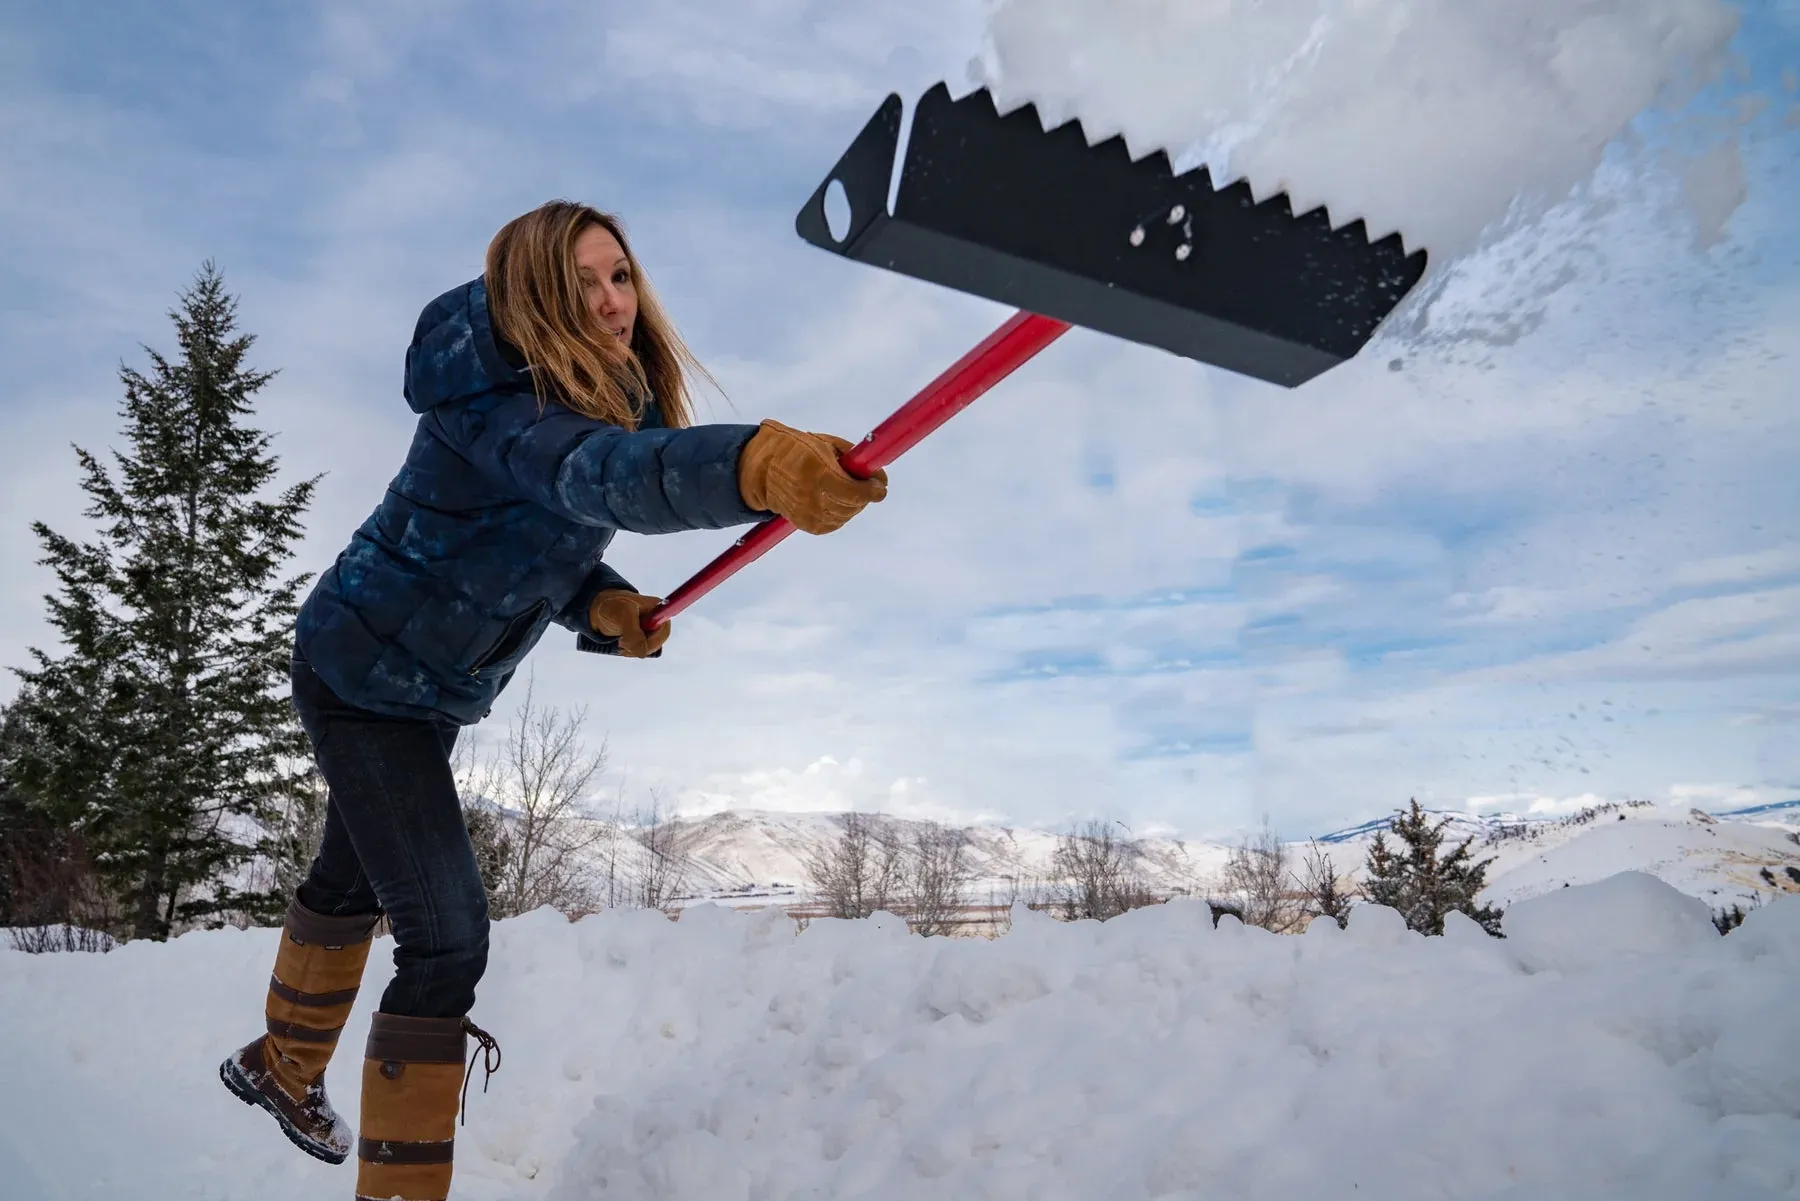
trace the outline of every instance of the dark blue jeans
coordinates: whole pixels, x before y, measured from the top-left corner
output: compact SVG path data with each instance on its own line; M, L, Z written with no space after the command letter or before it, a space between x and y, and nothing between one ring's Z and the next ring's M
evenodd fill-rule
M292 664L293 700L328 788L328 807L320 849L296 895L303 906L326 915L387 913L394 934L396 972L380 1003L380 1012L417 1017L460 1017L472 1010L475 986L485 971L489 944L486 892L462 813L449 760L459 729L452 723L390 717L353 707L334 694L301 657Z

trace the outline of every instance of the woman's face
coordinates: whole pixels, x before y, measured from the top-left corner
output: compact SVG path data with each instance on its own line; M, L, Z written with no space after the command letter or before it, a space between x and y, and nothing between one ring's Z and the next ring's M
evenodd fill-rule
M573 250L579 279L590 313L605 328L626 343L630 343L637 313L637 296L630 261L620 243L604 226L591 225L578 236Z

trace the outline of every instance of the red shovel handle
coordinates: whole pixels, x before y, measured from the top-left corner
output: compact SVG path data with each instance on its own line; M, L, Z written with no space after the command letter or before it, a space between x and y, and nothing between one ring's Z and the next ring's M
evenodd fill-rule
M840 459L840 463L853 477L866 478L894 461L1069 329L1069 322L1020 311L894 413ZM644 618L643 627L647 633L666 623L731 575L766 553L796 529L787 518L777 517L761 523L682 585Z

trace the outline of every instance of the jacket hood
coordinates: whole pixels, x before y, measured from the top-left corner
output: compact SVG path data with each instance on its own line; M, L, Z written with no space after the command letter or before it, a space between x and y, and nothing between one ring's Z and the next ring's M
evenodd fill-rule
M450 290L429 303L421 313L407 354L404 393L410 407L420 415L442 404L462 400L502 387L532 388L532 380L522 360L508 348L503 348L492 332L484 281L480 277Z

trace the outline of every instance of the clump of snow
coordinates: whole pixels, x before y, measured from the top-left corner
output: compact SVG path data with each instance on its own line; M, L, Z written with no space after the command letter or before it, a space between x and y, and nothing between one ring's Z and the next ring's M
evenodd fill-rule
M1287 190L1298 212L1326 203L1338 225L1362 216L1374 237L1398 230L1411 248L1425 247L1439 264L1474 247L1485 232L1524 208L1542 211L1595 172L1607 147L1660 99L1680 99L1718 74L1738 25L1738 11L1723 0L1111 0L1001 0L990 19L988 45L974 72L1008 108L1034 100L1050 125L1078 116L1093 141L1121 132L1136 155L1166 148L1182 167L1205 162L1219 182L1246 177L1258 197ZM1742 197L1743 170L1732 144L1691 163L1682 182L1704 241L1712 241Z
M499 923L474 1018L500 1039L506 1056L488 1091L470 1089L467 1125L459 1128L456 1196L471 1201L505 1198L761 1201L783 1198L1031 1198L1037 1201L1382 1198L1763 1198L1800 1195L1800 898L1776 900L1727 937L1691 938L1691 914L1662 897L1649 919L1619 898L1648 896L1641 881L1564 890L1537 904L1563 947L1631 947L1633 954L1590 954L1580 972L1530 971L1528 939L1494 940L1455 920L1441 939L1410 933L1390 910L1359 908L1346 931L1320 921L1300 937L1274 937L1180 900L1100 923L1063 924L1021 908L1011 932L995 941L918 939L896 918L816 922L798 935L781 915L699 907L674 924L653 913L608 913L570 923L548 910ZM352 1169L308 1160L217 1084L216 1061L257 1029L277 932L226 930L94 956L0 954L0 1175L8 1201L139 1196L292 1199L349 1194ZM360 1046L393 944L382 939L328 1083L353 1117Z
M1513 952L1532 970L1581 971L1608 964L1623 956L1677 953L1701 947L1719 938L1707 905L1646 873L1628 870L1581 889L1565 888L1514 904L1503 913L1502 928Z

